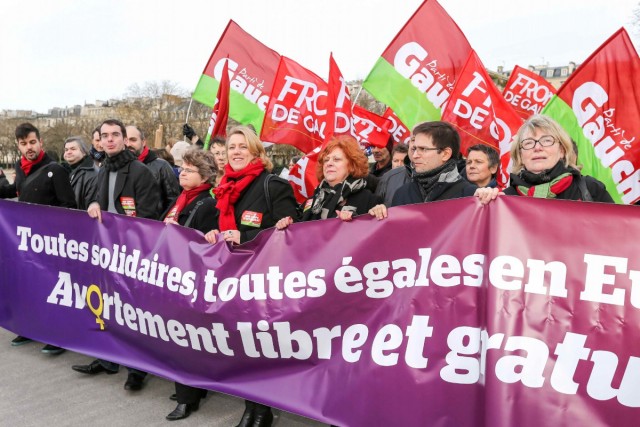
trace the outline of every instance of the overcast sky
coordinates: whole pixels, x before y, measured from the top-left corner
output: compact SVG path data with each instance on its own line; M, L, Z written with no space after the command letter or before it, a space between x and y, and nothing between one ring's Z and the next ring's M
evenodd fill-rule
M320 1L290 0L148 0L83 0L21 0L3 2L0 23L0 109L32 109L42 113L55 106L62 107L103 99L122 97L131 84L151 81L172 80L190 92L194 89L204 66L229 19L233 19L248 32L276 51L293 59L325 78L328 72L328 59L331 51L347 80L364 78L388 44L423 0L328 0ZM535 64L564 65L570 61L581 62L616 30L625 25L638 47L638 38L632 25L633 8L638 6L640 0L440 0L443 6L458 24L487 67L494 69L501 64L507 69Z

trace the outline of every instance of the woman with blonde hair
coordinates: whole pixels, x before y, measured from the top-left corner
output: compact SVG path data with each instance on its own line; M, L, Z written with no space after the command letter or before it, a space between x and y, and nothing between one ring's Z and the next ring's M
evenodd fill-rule
M215 195L219 212L219 227L204 236L211 244L221 239L236 244L243 243L255 238L260 231L274 226L279 219L286 217L296 217L297 207L292 188L288 182L276 176L270 174L273 166L267 155L261 142L253 130L245 126L239 126L230 130L226 142L226 149L228 162L225 166L225 172L219 185L213 190ZM238 427L270 427L273 421L273 415L270 407L246 400L245 410Z
M576 200L614 203L603 183L592 177L581 174L577 165L577 155L570 137L562 127L552 119L543 115L533 115L523 124L515 136L511 146L512 172L510 178L510 186L503 193L507 195L511 195L553 199ZM477 190L475 195L484 203L494 199L498 193L497 189L483 188Z

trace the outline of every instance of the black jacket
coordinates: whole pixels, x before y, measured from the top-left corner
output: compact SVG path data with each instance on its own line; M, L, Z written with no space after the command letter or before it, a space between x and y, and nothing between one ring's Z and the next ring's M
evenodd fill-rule
M356 208L354 216L365 214L373 207L382 203L382 198L374 194L367 188L360 189L361 190L351 194L347 198L345 204ZM309 208L304 210L301 221L317 220L321 218L321 213L313 214L311 210L311 207L316 198L319 191L319 186L314 192L313 200L310 203ZM327 215L327 219L332 218L337 218L336 209L330 209Z
M210 231L218 228L219 211L217 210L215 200L207 190L202 192L190 203L185 207L179 215L177 221L181 225L190 228L198 230L205 234ZM198 207L189 224L185 224L193 212L197 205ZM169 207L168 211L173 208L173 204Z
M430 194L430 200L424 200L419 185L416 181L412 181L404 185L397 190L393 198L392 206L398 206L433 201L453 199L469 196L473 196L477 187L461 178L460 180L452 183L448 182L440 182L436 183Z
M70 182L74 192L78 210L79 209L86 210L91 201L95 200L97 191L96 179L99 169L95 164L93 160L90 156L85 156L77 167L73 168L70 173Z
M407 165L393 169L382 176L374 193L383 199L383 203L388 207L391 207L393 198L397 190L405 184L411 181L411 176L409 167Z
M68 173L66 169L52 160L49 156L45 154L42 160L33 166L28 177L26 176L20 166L20 159L15 164L16 178L14 184L0 187L0 198L12 198L17 196L19 201L43 205L64 207L69 208L76 208L76 204L75 195L71 186Z
M256 237L261 230L275 226L276 222L285 217L289 216L295 219L297 218L296 202L291 185L285 180L274 175L271 176L268 186L271 202L269 207L265 196L264 185L268 172L263 171L242 193L234 206L235 221L240 233L240 242L243 243ZM243 225L243 213L246 217ZM246 220L253 216L253 221Z
M137 160L133 160L125 166L117 170L117 174L114 192L114 203L118 213L143 218L158 219L160 215L158 211L158 207L160 203L160 194L158 185L149 169L143 164ZM97 199L103 212L108 209L108 186L109 172L103 166L99 172L96 181L98 186ZM128 198L133 199L135 210L126 212L122 205L123 198Z
M584 180L588 191L594 202L614 203L613 199L607 191L604 184L591 176L581 175L579 171L571 169L571 172L574 177L573 181L567 189L556 196L556 199L563 200L583 200L582 192L579 187L579 180ZM520 195L515 187L521 182L517 175L512 174L510 178L510 182L511 186L504 190L505 195Z
M175 201L181 191L178 179L177 180L173 169L167 161L158 157L153 151L149 151L143 162L150 170L159 186L161 202L158 208L158 212L165 212Z

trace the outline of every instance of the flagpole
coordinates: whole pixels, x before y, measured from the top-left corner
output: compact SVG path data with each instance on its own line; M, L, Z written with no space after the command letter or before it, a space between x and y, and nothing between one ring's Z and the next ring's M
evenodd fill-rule
M355 105L357 103L357 99L358 99L363 88L363 85L361 84L357 94L352 104L353 105Z
M190 112L192 105L193 99L191 96L186 118L185 123L188 124L189 116L190 116ZM184 139L184 141L190 142L191 141L187 141L186 136L185 134Z

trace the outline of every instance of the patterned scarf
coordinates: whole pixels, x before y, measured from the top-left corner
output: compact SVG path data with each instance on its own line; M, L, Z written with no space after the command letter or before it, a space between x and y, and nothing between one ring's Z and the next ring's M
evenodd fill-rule
M330 213L338 207L342 210L352 211L355 213L356 208L346 205L349 196L358 192L367 186L365 179L348 177L345 181L332 187L324 180L320 184L316 193L311 210L314 215L321 214L321 219L326 219Z
M98 161L96 162L101 162L105 159L106 155L106 154L103 150L102 152L97 150L92 146L89 153L93 160Z
M114 172L124 167L133 161L137 159L136 155L130 151L125 149L117 154L113 156L107 156L103 166L108 172Z
M518 176L513 176L513 185L516 189L519 195L531 197L552 199L567 189L573 183L573 175L571 169L566 168L560 160L552 169L536 174L523 169Z
M440 176L448 173L456 169L456 161L452 158L440 166L427 172L418 173L414 171L413 178L419 185L425 201L427 200L436 183L440 181Z
M237 230L235 219L234 205L238 201L243 190L247 188L254 180L258 176L264 171L264 166L260 159L255 159L244 168L238 171L234 171L229 164L225 165L225 173L220 183L213 191L217 201L217 207L220 212L219 225L221 230Z
M20 166L23 171L25 176L28 176L33 166L34 166L42 161L45 155L45 152L41 150L38 156L35 160L31 161L26 158L27 157L22 156L21 159Z
M188 205L201 193L205 191L209 191L212 187L212 185L208 183L204 183L190 190L183 190L176 200L174 206L170 209L168 213L165 217L164 221L167 222L167 220L173 220L177 221L177 219L184 208Z

